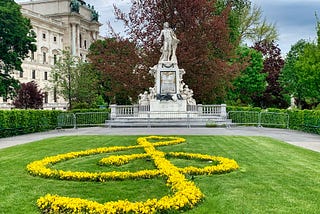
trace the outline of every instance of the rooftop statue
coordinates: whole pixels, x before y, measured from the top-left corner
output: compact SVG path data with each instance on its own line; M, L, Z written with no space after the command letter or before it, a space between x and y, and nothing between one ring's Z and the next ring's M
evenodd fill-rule
M176 36L172 28L171 29L168 22L165 22L163 26L164 26L163 30L161 30L160 37L159 35L158 40L161 40L163 36L163 45L161 48L162 55L161 56L159 62L173 62L177 63L177 62L176 52L177 46L180 41Z
M91 20L94 21L98 21L99 16L98 13L94 8L94 6L92 6L91 11Z
M71 0L70 5L71 12L74 12L79 13L80 4L78 0Z

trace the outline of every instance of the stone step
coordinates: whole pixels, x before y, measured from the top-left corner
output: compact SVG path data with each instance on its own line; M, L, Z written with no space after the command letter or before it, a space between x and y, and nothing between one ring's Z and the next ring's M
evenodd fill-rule
M222 118L213 118L215 119L209 118L118 118L114 120L106 120L106 123L105 123L107 127L202 127L209 126L213 127L216 126L228 126L231 124L231 120L226 119Z

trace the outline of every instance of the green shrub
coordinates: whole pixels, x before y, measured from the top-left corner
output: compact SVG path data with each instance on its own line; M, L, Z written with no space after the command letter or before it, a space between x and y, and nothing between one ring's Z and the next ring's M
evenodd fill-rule
M289 117L289 129L299 130L312 133L320 134L320 110L302 110L292 109L294 110L272 108L264 109L253 107L243 107L227 106L227 111L229 114L230 119L237 123L250 124L258 124L257 118L253 112L286 113ZM285 116L281 115L277 116L278 115L266 114L261 114L261 122L263 126L270 127L286 128L286 126L280 127L282 126L275 126L271 124L283 124L285 120ZM234 111L241 111L241 113L231 113ZM241 117L232 116L234 115L240 115ZM247 115L254 115L250 116Z
M55 110L0 110L0 137L6 137L23 134L38 132L53 129L57 126L57 116L62 112Z
M110 109L106 108L91 108L89 109L74 109L67 112L70 113L80 113L95 112L110 112Z

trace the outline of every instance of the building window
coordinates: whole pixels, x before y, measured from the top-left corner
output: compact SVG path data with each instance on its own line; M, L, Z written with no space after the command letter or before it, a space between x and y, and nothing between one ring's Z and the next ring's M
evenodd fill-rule
M35 52L33 51L31 51L31 53L30 57L32 61L35 59Z
M55 87L53 93L53 98L54 102L57 102L57 90Z
M53 64L54 62L54 66L57 62L57 55L55 53L53 58L54 60Z
M44 72L44 80L48 80L48 72Z
M23 78L23 71L20 71L19 73L19 77L22 78Z
M44 65L47 61L46 56L46 52L43 52L43 63Z
M46 34L44 32L42 35L43 40L44 39L46 39Z
M36 77L36 71L34 70L32 70L32 79L35 79Z
M87 42L88 41L84 40L84 48L87 49Z
M48 103L48 92L44 92L44 103Z
M55 35L53 38L54 43L55 42L57 42L57 37Z

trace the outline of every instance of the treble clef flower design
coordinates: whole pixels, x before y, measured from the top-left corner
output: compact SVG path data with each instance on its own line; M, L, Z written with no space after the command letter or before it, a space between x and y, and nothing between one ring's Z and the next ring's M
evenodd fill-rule
M230 172L239 168L238 164L233 160L221 157L200 154L177 152L172 152L166 153L156 149L158 147L179 144L185 142L185 138L173 137L150 136L137 138L138 145L132 146L119 146L99 148L76 152L72 152L49 157L31 163L27 165L27 169L30 174L36 176L67 180L106 182L109 180L120 180L140 178L152 178L158 176L162 176L166 178L167 186L170 186L173 193L172 195L167 195L159 199L151 199L141 202L131 202L127 200L110 201L102 204L97 202L79 198L73 198L49 194L38 199L37 204L40 209L47 213L147 213L153 213L171 210L178 210L184 208L193 208L204 196L200 189L196 186L194 182L186 179L185 174L198 175L206 175ZM152 170L143 170L135 172L88 172L66 171L54 169L49 167L60 162L81 157L98 154L129 150L136 148L143 148L145 153L138 154L111 156L99 160L99 164L107 164L122 165L127 163L132 160L139 158L150 158L154 163L156 169ZM202 168L190 166L183 168L179 168L170 162L166 157L171 157L205 160L216 164L211 164Z

